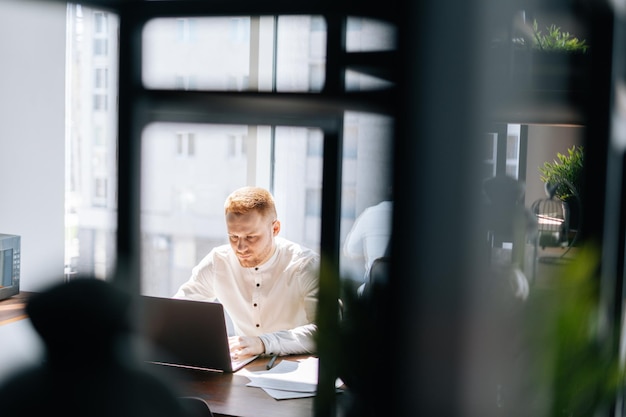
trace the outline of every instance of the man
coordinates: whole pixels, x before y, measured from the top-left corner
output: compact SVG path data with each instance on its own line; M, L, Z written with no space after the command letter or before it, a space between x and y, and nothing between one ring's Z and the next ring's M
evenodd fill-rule
M82 277L54 285L29 297L25 309L31 323L45 346L45 359L19 370L0 383L0 401L3 417L62 415L68 417L96 416L103 417L133 417L137 416L168 417L188 416L174 386L144 368L143 363L136 360L133 347L133 324L129 321L132 301L129 295L105 281L90 277Z
M351 259L359 259L364 261L365 277L369 277L369 271L374 261L379 258L385 256L391 235L393 204L391 200L385 200L373 206L368 207L358 216L346 238L343 248L343 252L345 256Z
M237 336L230 337L231 354L234 358L260 354L278 355L312 353L315 349L314 337L317 330L315 319L318 295L318 284L319 256L311 250L277 236L281 228L272 195L265 189L254 187L243 187L233 192L225 201L225 215L229 244L216 247L193 269L191 278L179 288L174 297L210 301L219 300L232 319Z

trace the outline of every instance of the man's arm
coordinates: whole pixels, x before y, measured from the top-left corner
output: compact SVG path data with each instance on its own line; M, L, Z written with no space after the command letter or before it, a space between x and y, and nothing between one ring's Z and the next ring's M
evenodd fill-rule
M294 328L261 335L260 337L265 347L265 353L270 354L286 355L291 354L314 353L316 349L315 339L317 332L316 317L318 301L319 283L319 256L316 255L303 262L298 273L298 280L303 298L305 313L308 323Z
M242 357L259 354L276 355L315 353L315 335L317 331L317 326L313 323L294 328L294 329L263 334L259 336L233 336L229 338L230 349L232 354L236 357Z
M196 266L192 270L192 274L188 281L181 285L173 297L174 298L205 301L210 300L214 300L215 296L211 279L213 275L214 267L212 260L211 254L209 254Z
M265 353L270 354L283 355L313 353L316 351L315 338L317 331L317 325L313 323L305 325L288 330L265 334L259 336L265 347Z
M343 246L343 253L347 258L356 259L360 259L364 258L363 242L363 238L364 228L362 225L363 221L363 214L361 214L355 221L352 227L347 236Z

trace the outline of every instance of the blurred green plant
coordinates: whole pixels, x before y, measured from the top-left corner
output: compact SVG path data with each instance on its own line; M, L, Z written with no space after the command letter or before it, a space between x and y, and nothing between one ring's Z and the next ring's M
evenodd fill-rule
M617 329L605 331L600 327L599 276L600 255L598 250L584 247L578 253L574 261L564 266L563 273L549 277L554 283L552 290L542 292L534 298L529 306L529 327L535 359L533 366L536 389L546 390L550 399L548 407L550 417L591 417L617 399L624 386L624 375L612 342L619 334Z
M581 40L570 33L563 30L554 24L546 27L547 32L543 33L538 27L538 23L534 19L532 28L533 30L533 36L532 41L527 42L525 38L515 38L514 43L519 46L529 47L535 49L543 51L562 52L580 52L585 53L589 47L585 39Z
M580 193L582 182L582 176L584 157L584 148L576 145L568 149L568 154L557 153L557 159L551 162L545 162L543 166L539 167L541 175L540 179L546 184L557 186L554 195L561 200L564 201L576 196L576 193ZM568 183L575 188L572 190Z

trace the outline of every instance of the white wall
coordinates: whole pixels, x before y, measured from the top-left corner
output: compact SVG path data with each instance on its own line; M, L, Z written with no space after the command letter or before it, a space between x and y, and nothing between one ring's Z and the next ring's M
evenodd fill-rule
M547 161L551 162L557 159L557 153L568 154L567 150L574 145L582 145L584 137L584 128L572 126L529 125L528 132L528 145L525 204L529 208L535 200L546 198L544 184L540 178L541 175L538 169L541 166Z
M0 91L0 202L0 233L18 234L22 236L21 290L35 291L46 285L62 279L64 267L64 170L65 24L66 5L61 2L45 2L14 0L0 0Z

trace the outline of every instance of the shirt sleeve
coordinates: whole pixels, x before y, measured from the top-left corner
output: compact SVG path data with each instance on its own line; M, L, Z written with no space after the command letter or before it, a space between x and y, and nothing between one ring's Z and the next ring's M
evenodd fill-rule
M215 274L215 265L213 259L213 254L209 253L199 264L192 269L192 274L188 281L181 285L173 297L183 299L207 301L214 301L216 298L214 290L213 282Z
M317 332L317 325L312 323L307 325L297 327L293 329L271 333L263 334L259 336L263 342L265 349L265 353L271 355L280 355L301 354L314 353L316 349L315 342L315 336Z
M348 258L355 259L364 258L363 241L363 227L361 224L363 221L363 214L357 218L353 226L347 236L343 246L343 251L344 255Z
M316 350L315 340L317 332L316 316L318 300L319 284L319 256L316 255L303 262L298 272L306 316L309 323L292 329L263 334L260 337L264 344L266 354L274 354L281 355L314 353Z

